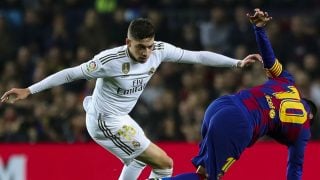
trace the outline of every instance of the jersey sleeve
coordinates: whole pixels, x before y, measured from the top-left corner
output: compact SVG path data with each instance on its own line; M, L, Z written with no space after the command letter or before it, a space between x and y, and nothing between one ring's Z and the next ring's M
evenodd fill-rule
M259 50L260 53L262 57L264 65L265 70L266 69L268 77L270 78L283 77L288 79L289 80L294 81L293 77L288 71L284 70L282 65L278 59L276 58L270 42L268 38L264 28L262 27L258 27L254 25L254 28L256 40Z
M32 94L43 91L44 90L73 81L79 79L84 79L85 77L80 67L81 66L76 66L76 67L65 69L53 74L38 82L28 87L31 93Z
M93 79L97 78L106 77L106 70L102 63L100 59L101 55L101 53L97 55L96 54L93 59L86 62L80 65L81 69L83 72L87 80L88 79Z
M213 52L205 51L194 51L186 50L179 48L167 43L165 43L164 50L164 61L193 64L199 64L216 67L236 67L239 60L235 59L219 54Z
M179 62L181 59L184 53L184 50L171 44L163 42L159 42L159 43L155 45L155 49L161 49L162 46L162 58L161 58L163 62Z
M301 134L301 138L294 144L290 146L289 147L288 161L287 168L287 179L294 180L298 180L302 179L302 171L304 159L304 154L307 143L310 137L310 131L304 130Z

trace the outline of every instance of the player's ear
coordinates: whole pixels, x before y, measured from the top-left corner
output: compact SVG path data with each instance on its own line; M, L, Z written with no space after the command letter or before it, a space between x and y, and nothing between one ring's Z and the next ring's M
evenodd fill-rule
M314 117L313 113L310 113L309 115L309 119L313 119Z
M317 106L314 102L308 99L304 98L301 98L305 101L306 101L309 106L311 110L311 113L310 113L308 118L311 120L311 122L310 120L311 125L315 122L319 121L319 118Z
M129 48L131 45L131 40L128 38L126 38L126 44Z

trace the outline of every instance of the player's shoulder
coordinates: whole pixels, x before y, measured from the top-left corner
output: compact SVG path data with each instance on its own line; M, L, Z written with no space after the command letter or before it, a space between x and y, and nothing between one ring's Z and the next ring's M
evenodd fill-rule
M122 45L124 46L120 46L109 49L104 50L99 53L95 56L95 59L103 64L110 62L112 62L114 60L127 57L128 56L127 47L126 45Z
M295 79L293 75L288 71L284 69L278 77L274 78L275 79L278 81L286 83L294 84L295 83Z
M159 41L155 41L154 44L154 50L153 48L154 51L163 50L165 46L165 42Z
M169 51L176 48L176 46L172 44L166 42L160 41L155 41L154 43L154 47L153 51L156 52L164 52Z

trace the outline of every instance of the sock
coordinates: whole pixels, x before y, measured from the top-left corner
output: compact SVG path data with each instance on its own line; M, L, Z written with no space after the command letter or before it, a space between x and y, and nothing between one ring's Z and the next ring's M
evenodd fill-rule
M195 173L184 173L173 177L161 178L161 180L201 180L201 176L199 174Z
M140 161L136 160L134 160L128 165L124 165L124 166L120 175L119 180L127 180L138 179L142 171L146 166L146 164Z
M169 177L171 176L173 172L173 168L169 169L153 169L150 174L149 178L158 178Z

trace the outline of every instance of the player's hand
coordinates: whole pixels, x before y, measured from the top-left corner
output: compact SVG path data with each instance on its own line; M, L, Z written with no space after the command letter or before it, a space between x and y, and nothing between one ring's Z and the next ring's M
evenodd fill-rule
M260 62L264 62L262 61L262 57L258 54L251 54L249 55L242 60L238 62L237 67L239 68L243 68L249 65L258 61Z
M252 15L251 16L248 12L247 15L248 19L249 17L250 22L258 27L264 27L267 23L269 21L273 18L271 16L270 18L267 12L264 12L259 9L260 8L255 8L257 9L254 9L254 14Z
M28 97L31 93L29 89L27 88L19 89L21 88L12 88L12 89L4 93L2 97L1 98L1 102L4 103L15 103L16 101L24 99Z

